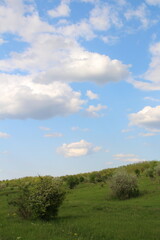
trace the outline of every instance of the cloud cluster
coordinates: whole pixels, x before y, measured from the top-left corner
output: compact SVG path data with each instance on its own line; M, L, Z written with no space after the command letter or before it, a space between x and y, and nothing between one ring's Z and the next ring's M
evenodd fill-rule
M61 154L66 157L79 157L87 155L92 153L97 152L102 148L97 146L98 147L93 146L93 144L84 140L80 140L79 142L75 142L67 144L63 144L62 146L57 149L57 151L60 155Z
M129 117L130 121L130 125L133 125L144 128L150 131L157 132L159 132L160 130L160 106L153 107L147 106L140 110L139 112L130 114Z
M90 13L88 19L82 19L78 22L74 24L70 23L66 24L52 24L44 20L40 17L34 1L27 2L22 0L15 0L14 3L10 0L5 0L0 3L0 44L4 44L3 34L8 33L13 37L15 41L21 42L25 47L17 52L14 48L8 54L5 58L0 59L0 92L1 96L0 103L0 118L14 118L25 119L29 118L38 119L45 119L57 116L63 116L74 113L80 110L83 103L80 93L73 90L69 85L71 82L92 82L101 85L111 82L115 82L127 79L129 75L128 65L123 64L120 60L112 59L108 56L93 52L89 52L80 45L78 41L78 36L86 38L90 38L94 37L94 30L98 28L105 29L110 25L117 25L116 14L110 14L111 8L108 4L101 8L97 1L85 0L83 1L93 3L93 8ZM70 0L62 0L59 6L53 9L47 10L50 17L56 18L69 16L70 12ZM91 105L87 111L91 114L96 115L98 110L102 109L100 105L94 110ZM95 99L99 97L90 91L86 95L91 99ZM105 15L107 13L109 17L109 23L105 26L107 19ZM9 38L7 44L12 44L12 38ZM98 14L101 15L100 25L98 22Z

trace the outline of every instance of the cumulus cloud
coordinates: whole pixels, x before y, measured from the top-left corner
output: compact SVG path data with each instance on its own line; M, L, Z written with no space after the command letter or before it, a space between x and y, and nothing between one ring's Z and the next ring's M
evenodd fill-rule
M22 119L32 118L33 119L45 119L57 116L64 116L78 112L81 108L81 105L85 102L79 98L81 97L79 92L73 91L67 84L59 82L55 82L48 85L44 85L32 82L32 79L26 76L23 77L15 75L9 76L11 75L1 74L0 91L1 98L0 101L0 119L10 118L15 119L15 118Z
M0 28L0 33L4 33L9 32L7 33L17 34L25 41L31 41L36 37L38 33L47 32L53 32L54 28L52 26L45 22L40 19L36 10L33 4L32 5L33 1L27 4L22 0L16 0L14 1L5 1L4 0L5 4L2 3L0 6L0 23L1 21Z
M0 138L7 138L11 137L8 133L2 132L0 132Z
M57 149L57 151L60 155L61 154L66 157L79 157L87 155L92 153L97 152L102 148L97 146L98 147L93 146L93 144L84 140L80 140L79 142L75 142L67 144L63 144L62 146Z
M134 154L127 154L119 153L121 154L117 154L113 155L113 157L116 161L117 160L124 162L129 162L133 163L145 161L144 159L138 158L140 157Z
M85 51L80 51L73 53L65 62L61 64L61 63L57 66L52 68L51 70L41 76L38 80L39 81L51 81L58 80L70 82L87 82L89 81L94 82L100 85L110 82L116 82L121 80L125 80L129 75L128 68L128 66L122 64L120 61L116 60L112 60L107 56L96 53L93 53Z
M97 94L93 93L91 90L87 90L86 95L89 99L93 100L94 99L98 99L99 98Z
M22 53L14 53L13 51L9 59L0 60L0 71L10 72L16 70L26 71L27 72L36 75L37 73L37 78L35 75L35 81L44 83L49 83L54 81L75 82L85 82L89 81L94 82L101 85L110 82L115 82L127 79L129 75L129 71L128 70L129 66L124 64L120 61L115 59L111 60L108 56L97 53L89 52L82 48L76 41L59 36L48 34L40 34L34 43Z
M139 112L130 114L129 117L130 121L130 125L133 125L144 128L151 131L155 132L159 132L160 130L160 106L153 107L147 106L140 110Z
M96 106L90 105L86 110L86 114L91 117L98 117L102 116L102 115L98 113L100 111L104 109L107 109L107 107L108 106L99 104Z
M104 11L102 8L94 9L88 19L83 19L76 24L65 26L65 29L57 26L54 26L43 20L40 17L33 1L28 2L21 0L14 1L8 0L0 4L0 34L8 33L16 36L15 41L19 41L26 44L26 48L22 51L17 52L13 49L5 58L0 60L0 76L1 80L0 85L0 92L1 96L0 103L0 118L14 118L25 119L29 118L38 119L45 119L57 116L63 116L77 112L81 109L81 105L85 102L81 99L80 93L73 91L68 84L72 82L93 82L102 85L111 82L115 82L127 79L129 75L129 66L124 64L119 60L110 58L109 56L87 51L78 43L77 37L79 33L92 38L94 35L93 27L95 23L91 24L98 11L103 12L108 11L106 6ZM65 11L64 5L69 6L69 1L62 1L56 10L58 14L68 14L69 10ZM116 25L116 17L114 13L111 22ZM70 30L73 26L73 32L79 31L74 35ZM90 98L96 97L92 96L90 91ZM95 109L94 114L99 111ZM91 112L91 107L88 111ZM85 0L89 2L93 1Z

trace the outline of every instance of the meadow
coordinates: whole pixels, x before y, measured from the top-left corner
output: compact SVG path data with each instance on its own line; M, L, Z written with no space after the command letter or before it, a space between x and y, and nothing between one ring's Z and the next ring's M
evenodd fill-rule
M10 184L0 190L0 240L71 240L160 240L160 177L149 177L142 173L138 178L138 183L140 191L140 196L126 200L119 200L111 197L109 186L107 181L102 183L103 182L90 183L92 182L84 182L79 184L73 189L68 190L66 197L61 207L60 206L58 217L51 221L31 220L25 220L20 218L16 213L14 208L8 204L8 200L12 198L16 193L16 188L10 186ZM135 166L128 166L128 171L134 170ZM140 165L142 171L143 164Z

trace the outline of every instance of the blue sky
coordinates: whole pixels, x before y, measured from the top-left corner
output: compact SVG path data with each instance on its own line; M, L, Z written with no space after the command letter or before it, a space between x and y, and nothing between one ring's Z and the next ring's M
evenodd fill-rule
M159 143L160 137L160 19L160 0L137 0L133 1L119 0L36 0L0 0L0 149L0 179L9 179L27 176L46 175L58 176L98 170L149 160L160 159Z

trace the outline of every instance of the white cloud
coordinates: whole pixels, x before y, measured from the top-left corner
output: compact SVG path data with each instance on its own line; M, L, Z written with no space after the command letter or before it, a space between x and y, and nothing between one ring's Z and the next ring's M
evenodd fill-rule
M119 153L121 154L117 154L113 155L114 158L118 159L127 158L134 157L137 155L133 154L127 154Z
M139 135L144 137L148 137L158 135L155 133L151 132L149 133L140 133Z
M54 133L49 133L44 135L44 137L49 138L53 138L62 137L64 135L61 133L56 132Z
M49 16L54 17L52 18L63 17L68 17L70 14L70 9L68 5L67 3L66 5L66 3L62 1L60 5L56 8L48 11Z
M9 154L9 151L4 151L0 152L1 155L5 155Z
M94 9L91 11L90 20L89 18L90 23L94 29L101 31L107 30L113 25L118 26L116 27L121 27L122 25L122 23L118 16L117 12L111 6L107 4L103 4L102 6L98 5L96 5Z
M140 110L139 112L130 114L129 117L130 121L130 125L133 125L144 128L151 131L155 132L159 132L160 130L160 106L153 107L147 106Z
M113 36L109 35L107 36L101 36L101 38L105 44L106 43L112 45L116 43L119 39L119 37L117 36Z
M1 74L0 91L0 118L3 119L7 118L18 119L25 119L29 118L36 119L45 119L57 116L64 116L78 112L81 108L81 105L85 102L79 98L81 97L79 92L73 91L67 84L59 82L55 82L51 84L47 85L40 84L31 82L33 80L26 76L22 77L23 76Z
M6 41L4 39L0 37L0 45L4 44Z
M89 131L89 128L81 128L77 126L74 126L70 129L73 131L79 131L77 130L85 132Z
M33 5L27 4L22 0L18 0L10 1L12 0L9 0L5 1L5 4L0 5L0 23L1 21L0 28L0 33L4 33L7 32L15 34L17 34L25 41L31 41L35 38L36 39L38 33L47 32L53 32L54 28L52 26L45 22L40 19L36 10Z
M100 0L80 0L80 1L88 3L94 3L94 4L98 2Z
M104 16L106 11L111 11L107 4L104 9L96 6L91 14L90 19L83 19L79 22L72 25L68 25L63 28L51 25L40 18L39 14L33 1L28 2L21 0L14 1L8 0L4 4L0 4L0 34L9 33L16 35L15 41L29 43L23 52L16 52L12 51L8 57L0 60L0 69L1 73L0 92L1 96L0 103L0 118L17 118L24 119L28 118L41 119L57 116L62 116L74 113L79 111L83 102L80 98L80 93L72 90L67 84L73 82L94 82L101 85L110 82L115 82L127 79L129 75L128 66L116 59L110 59L109 56L87 51L78 44L77 37L94 38L94 34L93 25L90 21L100 12ZM118 27L118 21L116 18L116 14L112 14L110 22ZM69 1L62 1L60 6L65 5L69 6ZM93 114L96 115L99 110L95 110ZM27 75L21 75L21 72L25 73ZM92 98L97 96L92 94ZM91 108L87 111L91 113ZM20 74L14 75L15 72ZM68 38L66 36L68 30Z
M49 82L57 80L65 81L70 82L87 82L89 81L94 82L101 85L110 82L116 82L122 80L124 80L129 76L128 67L117 60L112 60L107 56L96 53L93 53L81 50L80 48L79 50L74 52L69 56L63 62L59 62L59 64L55 67L53 66L50 70L45 73L41 75L38 81Z
M8 133L0 132L0 138L7 138L11 137Z
M107 109L107 107L108 106L99 104L96 106L90 105L86 110L87 115L91 117L100 117L101 115L102 114L97 113L103 109Z
M144 100L147 100L155 102L160 102L160 99L155 98L151 97L144 97Z
M153 44L152 44L150 48L150 52L152 57L151 56L151 61L148 70L142 75L140 77L140 80L133 80L131 81L135 87L139 88L143 90L160 90L160 54L160 42L158 42ZM141 79L144 79L143 82Z
M126 79L129 75L128 66L123 64L118 60L114 59L112 60L107 56L96 53L89 52L80 47L76 41L66 38L49 34L40 34L37 40L25 51L21 53L12 53L11 57L4 60L0 60L0 70L7 72L18 70L26 71L35 75L35 81L45 83L56 81L73 82L81 82L88 81L95 82L98 84L104 84L110 82L114 82Z
M72 127L71 129L72 131L76 131L79 130L79 127L75 126L77 127Z
M119 153L121 154L117 154L113 155L113 157L116 161L117 160L124 162L129 162L133 163L145 161L144 159L138 158L140 157L134 154L127 154Z
M74 39L83 38L88 41L89 40L91 40L96 37L96 33L95 35L94 30L91 25L86 19L82 19L80 22L74 24L70 24L57 28L57 32L62 35L66 37L68 37Z
M84 156L98 151L102 148L101 147L97 147L93 146L93 144L84 140L80 140L79 142L75 142L68 144L64 144L60 147L57 150L58 153L61 154L66 157L79 157Z
M130 128L126 129L122 129L121 132L123 133L127 133L132 131L132 129L128 129Z
M147 2L148 4L156 6L156 5L160 5L160 0L146 0L146 4Z
M39 127L39 128L44 131L50 131L52 129L47 127L41 126Z
M148 11L146 6L144 3L140 5L140 7L139 5L137 9L129 9L125 14L126 19L129 20L133 18L137 18L141 23L143 28L147 28L150 22L149 18L148 17Z
M93 93L91 90L87 90L86 96L90 99L93 100L94 99L98 99L99 98L97 94Z

